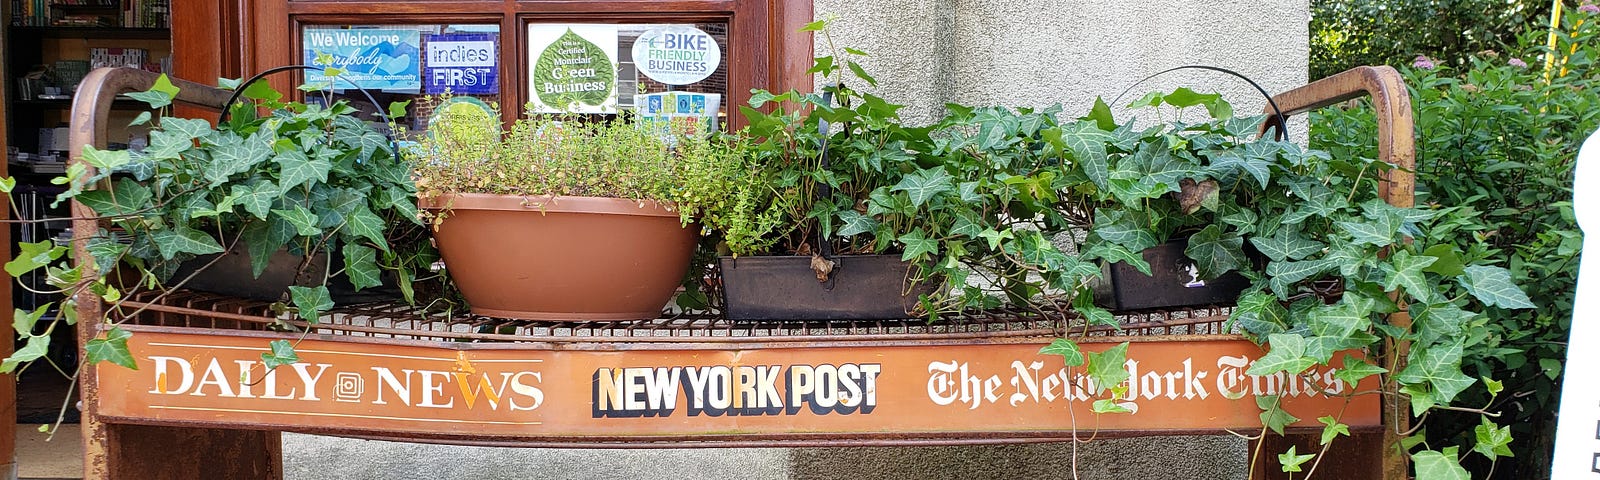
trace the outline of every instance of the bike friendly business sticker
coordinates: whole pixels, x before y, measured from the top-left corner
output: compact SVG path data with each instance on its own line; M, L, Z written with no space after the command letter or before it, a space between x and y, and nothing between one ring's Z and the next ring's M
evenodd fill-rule
M702 81L713 73L720 64L721 56L720 47L712 36L697 28L686 25L670 25L650 29L638 37L633 46L632 57L639 72L658 82L670 85L687 85Z

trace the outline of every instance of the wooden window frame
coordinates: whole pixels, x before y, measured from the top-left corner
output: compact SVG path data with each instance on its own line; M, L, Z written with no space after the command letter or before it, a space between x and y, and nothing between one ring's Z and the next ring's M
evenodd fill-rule
M730 35L723 58L728 64L728 95L723 103L733 129L744 123L733 106L746 104L751 89L811 91L811 76L805 72L810 67L813 54L811 35L797 30L814 19L811 0L616 0L589 2L566 0L422 0L406 2L330 0L200 0L191 2L173 2L173 18L186 20L174 23L174 61L178 76L204 82L214 77L243 77L277 66L299 63L301 31L311 25L455 24L499 24L501 35L501 103L518 106L527 101L527 24L541 22L644 23L727 22ZM298 79L287 75L272 80L278 89L289 92ZM510 122L519 114L518 109L506 109L503 120Z

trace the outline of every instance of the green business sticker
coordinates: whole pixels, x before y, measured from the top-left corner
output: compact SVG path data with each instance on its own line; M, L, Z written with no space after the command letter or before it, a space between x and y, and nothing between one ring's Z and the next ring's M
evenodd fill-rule
M530 80L530 87L538 101L537 112L613 113L615 109L616 91L616 66L613 60L616 49L616 27L599 25L530 25L530 44L536 47L537 55ZM552 38L554 29L564 30Z

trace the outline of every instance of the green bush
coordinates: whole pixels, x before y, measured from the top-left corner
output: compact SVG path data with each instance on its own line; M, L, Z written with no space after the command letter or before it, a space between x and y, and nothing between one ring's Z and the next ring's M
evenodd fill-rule
M1594 66L1600 51L1600 14L1570 9L1553 52L1544 49L1545 31L1526 33L1511 54L1472 56L1466 69L1441 64L1432 69L1401 68L1410 87L1417 128L1418 203L1445 206L1449 213L1443 227L1430 232L1431 241L1453 243L1469 255L1469 260L1506 258L1514 280L1539 307L1526 311L1488 307L1466 332L1470 358L1491 359L1463 366L1467 373L1503 380L1507 391L1491 404L1481 385L1463 394L1501 414L1500 424L1513 426L1515 458L1494 470L1508 478L1545 478L1548 465L1582 238L1570 204L1575 155L1583 140L1600 126L1600 88ZM1325 109L1312 116L1311 147L1329 150L1336 157L1375 156L1375 124L1369 108ZM1462 415L1437 424L1427 433L1430 441L1459 441L1476 435L1477 415ZM1559 58L1547 82L1542 57L1552 52Z
M1531 30L1543 31L1541 22L1547 22L1551 4L1548 0L1312 0L1310 31L1310 77L1321 78L1360 65L1411 65L1417 55L1426 55L1440 64L1460 66L1469 64L1469 57L1477 52L1489 50L1505 51L1516 46L1518 35Z

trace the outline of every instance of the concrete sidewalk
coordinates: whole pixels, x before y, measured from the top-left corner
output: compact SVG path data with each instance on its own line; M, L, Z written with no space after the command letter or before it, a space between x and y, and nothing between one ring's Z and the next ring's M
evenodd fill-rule
M1072 478L1073 465L1071 444L1047 444L950 447L741 449L514 449L411 444L293 434L284 434L285 480L360 479L604 479L661 478L684 479L961 479ZM1164 480L1245 479L1248 461L1245 441L1229 436L1184 436L1131 439L1099 439L1078 446L1077 470L1081 479L1160 478Z

